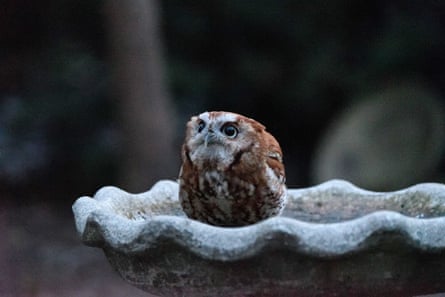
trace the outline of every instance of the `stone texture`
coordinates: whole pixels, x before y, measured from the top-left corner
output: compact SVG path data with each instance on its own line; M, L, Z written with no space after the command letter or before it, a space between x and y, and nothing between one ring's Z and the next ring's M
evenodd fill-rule
M445 292L445 186L440 184L421 184L400 191L384 193L365 191L343 181L335 180L314 187L288 191L289 201L282 216L269 219L247 227L227 228L211 226L187 218L181 210L177 197L178 185L171 181L160 181L150 191L139 194L130 194L114 187L104 187L93 197L80 197L73 206L77 229L85 245L103 248L112 266L130 283L148 292L161 296L341 296L345 295L376 296L401 296Z

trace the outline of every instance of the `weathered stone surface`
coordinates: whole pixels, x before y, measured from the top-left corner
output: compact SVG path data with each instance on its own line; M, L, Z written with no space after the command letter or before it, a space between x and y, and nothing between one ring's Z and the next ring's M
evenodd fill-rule
M362 190L346 182L335 180L314 187L288 191L289 201L282 216L269 219L247 227L231 228L216 227L188 219L181 210L177 196L178 184L171 181L159 181L150 191L140 194L130 194L114 187L104 187L93 197L80 197L73 206L77 229L85 245L103 248L112 266L130 283L148 292L162 296L377 296L401 296L430 293L445 292L445 186L440 184L421 184L396 192L381 193Z

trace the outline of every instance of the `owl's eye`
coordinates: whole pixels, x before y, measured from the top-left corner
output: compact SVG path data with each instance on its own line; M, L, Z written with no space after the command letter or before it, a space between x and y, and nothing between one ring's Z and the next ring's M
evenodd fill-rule
M235 125L228 123L230 124L226 124L221 128L221 132L227 136L227 137L231 138L235 138L238 134L239 131Z
M202 132L202 131L205 127L206 125L204 121L203 120L199 120L201 121L198 123L198 133Z

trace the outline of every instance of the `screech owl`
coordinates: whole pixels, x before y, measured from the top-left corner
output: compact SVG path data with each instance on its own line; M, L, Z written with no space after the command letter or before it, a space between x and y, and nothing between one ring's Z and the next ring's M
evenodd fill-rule
M265 126L254 120L235 113L219 111L201 113L197 116L193 116L187 124L185 140L182 149L182 165L179 175L179 197L183 210L190 218L218 226L241 226L251 224L281 213L286 200L285 171L282 159L282 152L279 144L275 138L265 130Z

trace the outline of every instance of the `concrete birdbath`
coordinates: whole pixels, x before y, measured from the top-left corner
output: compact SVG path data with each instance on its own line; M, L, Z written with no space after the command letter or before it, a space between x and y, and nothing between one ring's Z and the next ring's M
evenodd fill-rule
M288 202L282 215L245 227L228 228L212 226L189 219L182 211L177 196L178 184L171 181L160 181L144 194L130 194L114 187L103 187L92 197L80 197L73 206L77 230L84 244L103 249L110 263L128 283L157 296L411 296L445 292L445 184L419 184L396 192L373 192L362 190L345 181L333 180L314 187L288 190Z

